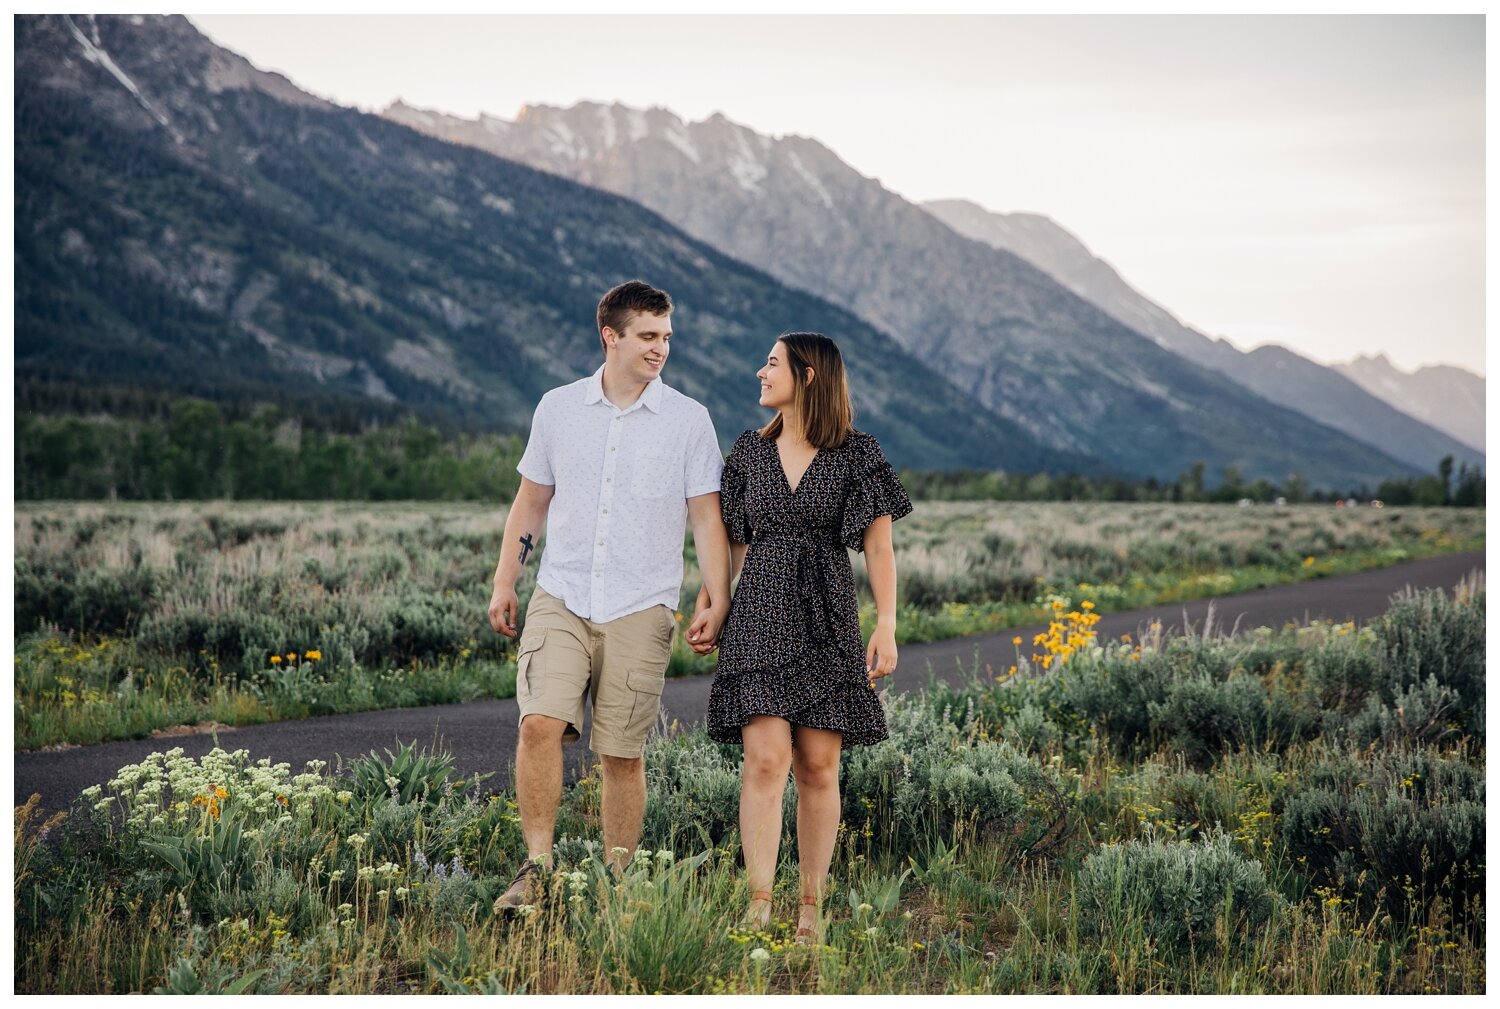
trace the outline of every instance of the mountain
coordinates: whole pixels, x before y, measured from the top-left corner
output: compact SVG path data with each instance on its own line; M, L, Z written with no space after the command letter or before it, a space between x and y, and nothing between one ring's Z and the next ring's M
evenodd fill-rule
M1080 240L1045 216L1021 213L997 214L967 200L925 202L922 206L960 234L1021 256L1118 320L1170 350L1224 374L1260 396L1370 444L1418 468L1430 471L1442 456L1453 453L1457 461L1483 464L1483 452L1448 428L1433 421L1416 399L1396 392L1409 388L1388 382L1389 374L1376 381L1389 391L1384 395L1337 368L1318 364L1284 347L1269 344L1244 353L1224 339L1213 339L1185 325L1128 284L1108 263L1094 255ZM1467 414L1483 425L1481 381L1477 414Z
M602 359L593 317L599 294L621 280L640 275L673 293L675 339L667 381L709 405L724 443L765 420L754 375L779 331L813 328L836 337L846 352L860 427L876 434L897 466L1100 472L1116 469L1080 453L1060 452L977 404L881 332L839 307L777 281L689 236L634 202L315 98L212 43L181 16L18 16L15 21L16 379L18 387L129 388L242 402L395 408L478 427L523 428L543 391L593 371Z
M1369 483L1418 471L1367 444L1257 396L1238 384L1145 338L1020 257L959 235L935 217L852 169L818 141L794 135L773 140L718 115L688 124L669 111L587 103L569 107L529 106L512 122L488 116L466 121L397 103L385 111L387 118L638 200L695 236L791 284L846 307L882 330L979 402L1059 450L1091 453L1133 472L1169 479L1200 460L1216 471L1235 466L1244 477L1278 480L1300 471L1315 487Z
M1412 373L1403 372L1394 366L1383 353L1374 357L1361 356L1347 363L1337 363L1332 366L1367 391L1481 452L1485 451L1485 379L1464 369L1448 365L1425 366Z

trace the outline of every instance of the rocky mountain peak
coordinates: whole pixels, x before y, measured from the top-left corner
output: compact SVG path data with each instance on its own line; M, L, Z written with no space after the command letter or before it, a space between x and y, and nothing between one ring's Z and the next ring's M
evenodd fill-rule
M1177 472L1205 432L1242 471L1282 475L1294 465L1244 433L1276 427L1290 444L1317 446L1330 473L1361 456L1370 474L1398 472L1401 465L1372 445L1361 447L1295 410L1229 382L1208 359L1224 351L1136 293L1077 239L1041 214L992 215L971 203L960 206L968 226L946 221L936 209L909 204L811 138L765 136L718 113L690 123L667 111L585 102L566 109L530 108L503 137L482 136L471 121L448 119L436 127L409 120L407 124L637 200L689 232L793 286L819 294L861 315L934 364L962 390L1062 451L1100 451L1100 437L1120 437L1104 449L1110 457ZM1103 418L1139 412L1150 402L1138 424L1102 424Z

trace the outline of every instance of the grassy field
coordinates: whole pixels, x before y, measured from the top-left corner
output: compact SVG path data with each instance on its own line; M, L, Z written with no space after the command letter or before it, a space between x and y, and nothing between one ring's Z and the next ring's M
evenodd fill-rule
M490 911L523 853L514 801L479 782L455 780L445 756L409 752L298 772L242 751L191 760L169 749L82 794L71 816L42 824L28 807L16 810L15 985L21 993L252 992L1392 993L1484 993L1484 589L1468 585L1407 597L1365 628L1327 624L1243 632L1232 639L1147 636L1147 641L1093 641L1087 609L1053 613L1077 638L1040 642L1049 671L1025 659L1015 679L885 698L891 739L844 755L843 813L819 945L805 950L787 942L797 889L789 849L775 885L777 924L760 933L736 926L746 898L735 830L740 754L696 731L650 741L645 842L621 881L600 862L597 771L566 789L548 899L512 921Z
M17 504L15 518L15 745L22 749L144 736L172 726L213 722L235 725L332 713L512 696L515 671L510 643L489 629L485 615L505 512L474 504L256 503ZM1089 600L1103 613L1317 577L1484 546L1482 509L1273 506L925 502L894 527L900 585L899 641L931 640L1044 621L1052 595ZM695 656L677 637L670 673L709 672L714 659ZM681 611L688 614L700 582L693 552L687 545ZM519 587L523 602L530 596L534 565Z

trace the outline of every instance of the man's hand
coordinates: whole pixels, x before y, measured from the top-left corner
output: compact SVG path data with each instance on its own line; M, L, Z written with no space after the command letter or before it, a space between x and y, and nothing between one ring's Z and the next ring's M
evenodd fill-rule
M518 598L513 586L509 587L496 584L488 610L489 623L494 630L508 637L515 638L517 634L516 626L519 608Z
M718 647L718 637L728 613L712 607L702 607L700 594L700 607L695 614L686 634L686 640L696 654L709 654Z

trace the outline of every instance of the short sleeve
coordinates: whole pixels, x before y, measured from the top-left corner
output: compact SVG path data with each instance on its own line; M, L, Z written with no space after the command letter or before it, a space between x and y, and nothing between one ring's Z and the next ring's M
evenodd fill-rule
M720 489L721 516L731 542L745 544L750 542L752 532L747 511L746 496L748 454L751 447L751 439L758 437L758 433L752 429L742 434L733 447L723 467Z
M520 460L517 465L517 471L525 478L535 483L549 486L555 484L555 478L551 464L548 442L548 426L546 420L548 409L548 399L544 396L534 412L531 428L526 447Z
M686 463L685 497L692 498L721 490L721 475L724 463L718 446L716 432L707 409L700 409L698 420L689 439Z
M853 453L849 487L846 495L840 533L841 542L849 549L863 551L864 530L879 516L890 515L894 521L912 512L912 504L899 479L874 438L862 433L852 433L849 437L853 442L849 447Z

